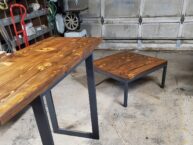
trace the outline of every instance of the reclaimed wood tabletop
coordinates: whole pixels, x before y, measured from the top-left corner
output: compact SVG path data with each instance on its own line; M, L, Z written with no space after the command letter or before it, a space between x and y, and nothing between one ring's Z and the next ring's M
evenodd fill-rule
M127 51L123 52L122 52L111 55L97 60L94 63L95 70L97 70L101 72L115 76L122 79L130 80L150 70L162 65L167 64L167 61L165 60L154 57L142 55L140 54L134 53Z
M55 37L51 37L28 47L22 50L16 52L9 56L5 55L0 55L0 125L4 124L26 107L37 97L45 92L52 87L74 67L79 64L82 60L86 59L101 42L101 38L71 38Z

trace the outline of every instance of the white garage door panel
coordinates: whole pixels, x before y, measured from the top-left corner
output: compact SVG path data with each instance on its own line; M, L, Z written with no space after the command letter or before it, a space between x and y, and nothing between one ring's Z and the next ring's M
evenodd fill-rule
M105 17L109 18L113 18L116 17L114 18L129 17L137 17L139 16L140 0L105 0Z
M159 23L155 24L144 24L142 30L142 37L147 38L161 38L159 37L168 38L176 38L179 30L179 24L175 23Z
M88 10L82 13L82 16L85 17L100 17L101 16L101 12L100 7L101 7L100 0L89 0L88 5Z
M137 37L138 33L138 25L136 24L126 24L128 25L123 24L125 25L121 24L123 25L119 24L120 25L114 24L106 24L108 25L104 25L103 30L103 34L104 36L102 37L111 38L130 38Z
M145 3L143 13L143 17L149 17L164 16L164 17L169 16L180 16L183 2L181 1L183 0L145 0Z
M99 37L101 37L101 29L102 29L100 24L96 24L90 23L91 24L87 23L88 24L82 24L81 28L82 26L82 29L86 29L88 34L88 36Z
M193 16L193 0L189 0L189 2L187 6L186 13L187 16Z
M181 37L186 39L193 38L193 0L88 0L89 10L83 14L83 28L87 28L89 36L101 36L110 40L106 41L109 43L116 41L120 43L123 42L122 38L124 39L128 39L127 41L124 40L124 44L130 42L129 39L137 39L132 43L137 43L137 46L141 48L145 45L156 43L157 44L172 44L175 48L175 46L179 47L185 43L193 43L193 41L178 41ZM140 40L136 38L141 38L154 39L152 40ZM177 39L175 40L163 40L168 38L169 39Z
M188 38L192 37L190 38L193 38L193 24L191 23L184 23L184 28L182 32L182 37Z

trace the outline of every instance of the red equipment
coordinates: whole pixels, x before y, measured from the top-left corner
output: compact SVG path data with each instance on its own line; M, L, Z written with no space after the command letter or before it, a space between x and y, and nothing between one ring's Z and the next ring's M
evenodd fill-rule
M28 38L27 36L26 29L26 25L24 21L26 16L27 16L27 11L25 7L26 6L24 6L21 4L12 4L10 7L10 13L12 20L12 22L13 24L16 37L16 41L19 48L20 50L21 48L20 43L19 34L22 34L23 40L25 44L25 46L29 46ZM21 17L20 22L20 24L22 29L18 31L16 26L14 14L13 16L13 9L16 8L20 10L20 19Z

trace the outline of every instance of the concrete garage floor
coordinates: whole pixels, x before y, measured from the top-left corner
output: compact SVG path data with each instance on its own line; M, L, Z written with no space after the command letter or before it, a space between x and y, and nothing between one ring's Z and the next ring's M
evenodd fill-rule
M162 58L167 59L169 62L166 85L166 89L161 89L159 85L161 78L162 70L156 72L149 76L135 82L130 85L129 93L128 108L122 107L123 97L123 92L119 83L98 74L96 76L98 106L98 110L100 127L100 140L96 140L53 134L56 145L192 145L193 143L193 59L193 52L142 52L138 52L145 54ZM61 127L76 130L91 131L86 80L84 65L80 65L74 74L66 78L53 90L53 94L59 121ZM32 110L30 107L22 116L18 116L8 123L7 125L0 127L0 145L41 145L41 141L37 129ZM114 51L95 51L95 58L96 58L116 52Z

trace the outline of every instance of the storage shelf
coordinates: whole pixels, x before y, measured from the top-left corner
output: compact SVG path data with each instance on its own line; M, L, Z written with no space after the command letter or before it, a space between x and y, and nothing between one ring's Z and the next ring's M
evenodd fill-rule
M54 29L52 28L48 28L50 27L46 28L42 29L44 30L36 31L36 34L33 35L28 37L29 41L30 41L45 34L52 31Z
M34 18L44 16L42 15L47 15L48 13L48 9L41 9L43 10L38 10L30 13L26 15L28 16L24 19L26 20L29 20ZM0 19L0 24L4 25L5 26L11 25L12 24L11 17L7 17L7 18ZM15 21L16 23L20 22L20 16L16 15L18 16L15 16Z
M44 30L36 31L36 34L29 36L28 37L29 42L30 41L45 34L52 31L52 28L48 28L50 27L46 28L42 29ZM24 44L24 42L22 38L20 40L21 45L22 44ZM15 45L16 46L17 46L16 41L17 40L13 40L13 42Z
M29 36L28 37L29 42L30 41L36 39L36 38L41 36L52 31L54 29L52 28L48 28L50 27L46 28L42 29L44 30L36 31L36 34ZM5 49L7 46L8 45L4 44L2 45L2 49ZM16 46L17 46L16 41L17 40L12 40L13 44ZM20 39L20 44L24 44L24 43L23 39Z
M42 25L42 29L38 29L39 31L36 29L36 33L35 34L28 37L28 39L30 42L30 44L33 44L46 38L52 35L52 31L53 29L49 24L47 17L49 13L49 11L47 7L47 1L45 0L36 0L32 2L40 3L41 9L27 13L26 18L25 16L26 25L28 22L32 23L34 28L36 28L37 28ZM1 14L0 21L0 25L4 26L10 38L13 45L17 46L16 43L15 33L13 27L12 21L12 17L10 15L10 11L8 8L7 10L0 12ZM21 30L20 21L21 21L21 17L19 13L19 11L13 11L14 15L15 23L17 23L16 28L18 29L16 30ZM25 9L30 9L30 4L32 3L28 0L20 0L19 4L20 3L22 4L27 8ZM0 41L0 49L3 48L1 49L7 50L7 45L4 40L1 36ZM22 38L20 40L21 43L19 44L24 44L24 42ZM17 3L17 1L12 1L11 4L13 4ZM25 45L20 46L23 48L24 46ZM43 27L46 26L48 27Z

